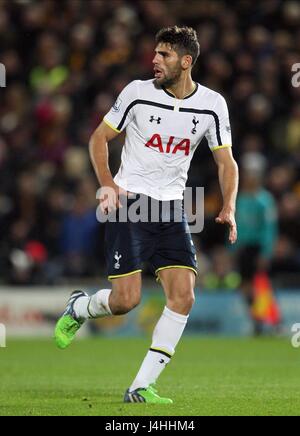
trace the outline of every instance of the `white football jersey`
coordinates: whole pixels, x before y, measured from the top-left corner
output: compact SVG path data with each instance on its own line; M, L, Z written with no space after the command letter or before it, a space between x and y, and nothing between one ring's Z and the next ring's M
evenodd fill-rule
M122 188L131 192L144 194L158 200L169 200L182 199L185 188L190 163L197 146L205 135L207 139L209 146L212 151L231 146L231 131L227 106L224 98L219 94L197 83L194 92L183 99L178 99L162 87L157 86L154 79L145 81L135 80L125 87L109 112L104 118L104 122L117 132L126 131L125 144L122 151L121 165L117 174L114 179L115 183Z

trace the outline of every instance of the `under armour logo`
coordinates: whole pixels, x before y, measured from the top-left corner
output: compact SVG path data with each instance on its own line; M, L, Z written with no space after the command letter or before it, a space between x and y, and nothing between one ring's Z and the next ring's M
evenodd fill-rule
M161 117L159 117L156 119L153 115L151 116L149 121L152 123L154 121L158 122L156 123L159 124L161 123Z
M162 364L165 363L164 359L162 359L158 362Z
M118 251L117 251L114 256L114 258L116 261L115 265L114 266L115 269L120 269L120 262L119 262L122 257L122 255L119 255Z
M196 130L198 122L199 124L199 120L197 120L195 116L194 116L192 121L194 125L194 127L191 132L192 134L196 134Z

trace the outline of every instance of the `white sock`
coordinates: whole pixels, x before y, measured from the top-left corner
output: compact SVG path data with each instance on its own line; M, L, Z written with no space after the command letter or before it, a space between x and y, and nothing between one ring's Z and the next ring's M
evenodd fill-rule
M102 289L95 294L90 297L82 297L78 298L74 305L74 309L76 314L78 318L83 319L95 318L99 318L107 316L112 315L109 305L109 297L112 289Z
M176 346L180 340L188 319L188 316L183 315L176 313L165 307L163 313L154 330L151 347L147 354L135 379L130 388L130 391L140 388L145 388L156 381L163 370L169 362L175 351Z

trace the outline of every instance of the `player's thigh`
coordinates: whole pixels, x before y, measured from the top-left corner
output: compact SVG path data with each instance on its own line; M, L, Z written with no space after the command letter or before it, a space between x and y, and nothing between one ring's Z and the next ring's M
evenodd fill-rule
M123 303L134 306L139 304L141 297L142 277L141 272L136 272L136 273L117 278L111 279L112 287L112 291L111 298L114 300L122 301Z
M167 300L167 301L186 302L188 306L193 304L194 300L195 274L193 270L187 268L181 267L183 268L169 268L159 271L158 275L164 290Z

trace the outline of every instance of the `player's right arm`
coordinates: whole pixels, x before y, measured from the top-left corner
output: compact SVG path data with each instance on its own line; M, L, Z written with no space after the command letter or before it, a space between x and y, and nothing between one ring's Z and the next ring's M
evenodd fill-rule
M95 131L91 137L89 145L90 155L92 163L101 187L100 194L100 207L102 212L106 213L121 207L119 199L119 195L127 195L127 192L115 184L109 166L109 160L108 143L123 131L133 118L133 111L131 108L138 95L137 88L137 81L133 81L125 87L110 110L105 116L103 121Z
M96 174L101 187L99 201L100 199L100 208L103 213L108 213L117 208L120 207L119 197L120 193L126 195L126 192L117 186L114 181L109 166L109 160L108 143L120 134L114 130L103 121L101 123L91 136L89 144L90 157Z

